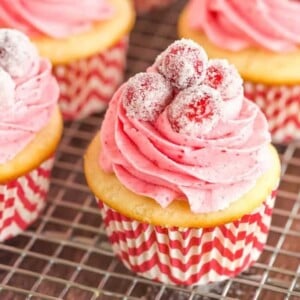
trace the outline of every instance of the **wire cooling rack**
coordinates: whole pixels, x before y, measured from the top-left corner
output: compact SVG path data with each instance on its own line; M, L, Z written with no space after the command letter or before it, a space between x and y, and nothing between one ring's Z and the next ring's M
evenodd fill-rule
M277 145L282 161L282 177L270 232L266 247L259 260L253 267L236 278L217 284L201 287L186 288L179 286L168 286L153 282L137 276L126 269L118 259L114 257L106 236L98 209L94 200L86 185L82 169L82 156L88 144L100 126L103 115L95 115L79 122L67 123L65 127L64 136L59 149L53 173L47 206L40 218L25 232L13 239L0 245L0 300L14 299L81 299L86 300L128 299L159 300L166 299L183 300L234 299L260 299L267 300L288 299L293 300L300 299L300 142L284 146ZM176 19L185 1L179 1L171 8L139 18L131 37L128 59L127 77L145 69L153 60L155 56L176 38Z

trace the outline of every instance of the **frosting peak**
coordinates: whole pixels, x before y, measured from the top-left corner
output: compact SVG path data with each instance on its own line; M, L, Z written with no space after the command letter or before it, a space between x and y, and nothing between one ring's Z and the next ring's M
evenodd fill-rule
M48 121L54 108L57 103L59 92L59 88L57 83L51 73L51 65L49 61L38 57L36 49L27 37L16 30L2 29L0 31L0 143L1 147L0 152L0 164L7 162L22 150L34 137L37 132L43 128Z
M3 27L8 27L20 30L29 36L44 35L56 38L62 38L88 30L91 26L93 22L105 20L111 17L113 10L112 8L106 0L63 0L59 1L53 0L14 0L13 3L9 0L2 0L0 8L0 25Z
M143 74L143 78L152 77L155 73L157 78L162 78L163 82L169 80L173 91L171 99L164 101L165 95L150 98L156 101L151 106L155 111L151 119L141 120L139 110L132 114L132 109L128 107L128 87L132 82L132 78L117 91L109 105L101 130L101 147L100 164L105 171L114 173L127 188L138 194L149 196L165 207L175 199L188 201L193 212L198 213L214 211L226 208L230 203L238 199L255 185L256 181L269 166L268 145L270 138L266 119L256 105L243 97L242 81L237 72L233 72L233 66L222 60L207 60L207 56L197 56L193 56L202 61L185 61L190 65L201 65L201 72L194 71L188 75L199 76L191 86L179 85L175 72L170 78L165 75L165 68L157 68L157 62ZM171 45L157 60L163 65L162 58L168 59L168 52L179 46L187 49L197 47L192 41L182 40ZM144 104L144 96L135 98L135 104ZM182 64L183 60L178 58L178 63ZM159 110L156 110L156 103L159 103ZM148 93L148 85L143 92ZM181 83L185 81L178 75Z
M253 46L258 46L276 52L282 52L293 51L300 43L300 29L299 25L300 5L296 0L256 0L250 1L228 0L190 0L188 8L189 22L192 29L204 31L211 41L220 47L233 51L238 51L245 48Z
M0 109L7 108L8 108L13 105L15 97L15 83L11 77L4 69L0 68Z

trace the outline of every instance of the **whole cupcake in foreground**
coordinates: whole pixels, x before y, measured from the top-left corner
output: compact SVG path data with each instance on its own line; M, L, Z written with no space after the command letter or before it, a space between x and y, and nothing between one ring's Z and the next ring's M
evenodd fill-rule
M223 280L238 274L253 264L258 258L266 242L276 190L280 174L280 164L276 150L270 144L270 135L265 117L256 105L244 97L242 81L236 69L224 59L208 59L204 50L191 40L179 40L170 45L146 72L137 74L120 87L111 101L100 131L89 146L84 160L85 172L88 184L99 203L108 235L114 251L129 269L145 277L166 283L191 285Z
M132 28L135 19L134 10L130 0L90 0L86 1L78 0L49 1L39 0L16 1L2 0L0 10L0 26L14 28L22 31L29 36L38 48L41 55L50 59L54 67L53 71L60 85L60 106L65 120L82 118L92 113L104 111L108 102L115 91L123 81L127 50L128 36Z
M166 7L171 4L175 2L175 0L133 0L135 8L138 14L143 14L157 9L161 9Z
M204 46L209 56L213 58L224 57L235 65L245 81L245 95L258 104L267 117L273 140L280 143L300 139L300 18L300 1L289 0L285 1L271 0L240 1L228 0L191 0L186 6L179 19L178 31L180 37L190 38Z
M0 151L0 198L1 202L0 213L0 242L17 235L29 226L38 216L44 206L49 183L49 178L54 159L55 152L62 134L63 122L58 106L59 88L56 80L51 73L51 63L46 59L40 58L36 48L24 34L15 30L7 29L0 29Z

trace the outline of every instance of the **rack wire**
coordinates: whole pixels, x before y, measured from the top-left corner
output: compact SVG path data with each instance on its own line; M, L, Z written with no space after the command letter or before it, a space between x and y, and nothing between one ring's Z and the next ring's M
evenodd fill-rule
M238 299L286 299L293 300L300 299L300 142L277 146L282 162L282 178L274 211L269 237L265 249L257 263L247 271L237 277L218 284L188 288L180 286L169 286L150 281L134 274L125 268L113 254L104 230L100 214L95 201L87 187L82 170L82 156L89 142L100 127L103 115L97 114L80 121L65 124L64 136L59 148L52 176L47 206L37 221L26 231L15 238L0 245L0 299L35 299L88 299L92 300L125 299L132 300L136 299L153 300L171 299L179 300ZM176 25L178 14L184 5L184 1L178 1L171 8L139 17L131 36L128 57L127 77L144 70L163 49L176 39Z

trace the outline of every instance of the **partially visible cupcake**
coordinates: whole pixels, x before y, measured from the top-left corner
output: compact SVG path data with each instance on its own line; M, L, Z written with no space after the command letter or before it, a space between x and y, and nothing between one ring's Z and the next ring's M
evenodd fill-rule
M60 106L65 119L75 119L82 118L92 113L104 110L113 93L123 80L127 52L128 36L133 26L135 17L133 8L130 0L90 0L86 1L78 0L48 1L41 0L13 1L5 0L1 2L0 13L0 26L14 28L22 31L28 35L37 46L41 55L49 58L54 66L53 71L60 85Z
M252 1L218 0L191 0L187 5L180 16L178 28L180 37L190 38L203 45L210 57L222 57L226 58L235 65L245 81L245 95L259 105L267 117L272 135L273 141L281 143L300 139L300 18L300 1L257 0Z
M0 155L0 241L4 241L18 234L28 227L38 216L45 203L49 182L49 178L54 159L55 151L62 134L63 121L57 104L59 95L59 88L56 80L51 73L51 63L46 59L40 58L36 48L24 34L15 30L7 29L0 29Z
M280 173L280 165L277 152L270 144L270 135L265 117L256 105L244 97L242 80L234 66L222 59L208 59L204 50L190 39L173 42L157 59L153 66L129 79L115 94L110 104L100 131L91 142L84 159L84 165L87 181L99 204L110 241L116 254L130 270L151 279L170 284L194 285L223 280L237 275L249 267L258 259L266 241Z
M143 14L157 9L161 9L166 7L171 4L175 2L175 0L133 0L134 2L135 8L138 14Z

